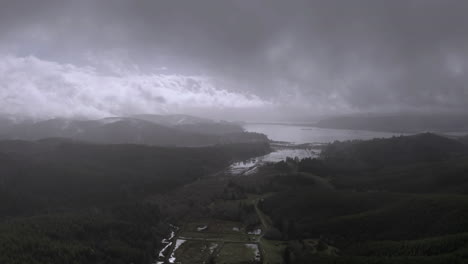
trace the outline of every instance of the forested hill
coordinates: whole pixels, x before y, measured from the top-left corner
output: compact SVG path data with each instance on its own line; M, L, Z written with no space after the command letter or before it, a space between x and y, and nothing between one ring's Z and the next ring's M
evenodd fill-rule
M411 136L401 136L384 139L376 139L364 141L354 140L356 141L335 142L328 145L324 148L321 155L325 159L331 162L336 161L347 162L351 167L351 164L373 167L393 166L421 162L427 162L447 160L454 157L468 154L468 146L456 140L430 133L424 133Z
M324 119L318 122L315 126L323 128L344 129L366 130L377 131L406 132L415 133L428 131L435 132L453 132L468 131L468 125L466 121L468 118L467 114L390 114L386 115L366 116L341 116Z
M262 134L245 132L240 125L233 123L220 121L218 122L205 119L182 115L159 116L155 115L139 115L134 117L112 117L95 120L79 120L59 118L39 121L24 120L20 121L0 117L0 139L9 140L35 140L60 137L100 144L139 144L159 146L196 147L220 144L262 142L267 142L268 138Z
M170 229L165 220L171 215L162 215L159 204L146 200L150 196L164 193L223 169L233 161L242 160L264 154L269 151L269 143L226 144L208 147L190 148L173 148L126 144L114 145L84 143L68 139L55 138L36 141L22 141L18 140L0 141L0 263L29 263L33 264L66 263L154 263L156 249L161 247L162 238L167 236Z
M376 139L365 141L357 141L335 142L326 146L321 153L321 159L306 159L300 162L299 167L305 171L333 177L334 184L338 187L352 190L356 189L421 192L453 192L462 193L466 192L468 185L467 170L468 172L468 146L456 139L452 139L429 133L410 136L403 136L384 139Z
M167 190L226 167L234 160L240 160L266 153L269 148L268 144L237 144L200 148L170 148L133 145L99 145L82 143L59 139L52 139L34 142L20 141L0 141L0 192L2 196L0 210L0 216L40 210L44 208L71 207L112 203L130 199L138 199L147 195Z
M360 141L334 142L324 147L321 158L289 159L274 166L277 173L264 181L265 197L260 209L272 219L274 239L288 240L284 252L283 263L367 263L404 264L435 263L439 264L466 263L468 254L468 147L458 139L452 139L432 134L427 133L418 135ZM307 241L319 240L316 248L308 246ZM339 249L335 251L327 250L327 245ZM288 190L284 181L289 181L292 185ZM333 188L323 188L324 182ZM273 187L278 191L271 194Z

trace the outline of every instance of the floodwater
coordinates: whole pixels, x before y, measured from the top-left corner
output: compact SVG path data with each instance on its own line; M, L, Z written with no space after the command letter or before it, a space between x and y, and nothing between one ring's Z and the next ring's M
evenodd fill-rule
M266 155L257 157L247 160L239 162L233 163L229 168L229 172L234 175L248 175L255 172L258 165L266 163L275 163L284 160L288 157L301 159L311 157L316 157L320 154L320 150L313 147L313 144L309 147L303 147L303 146L295 148L293 145L288 145L288 147L284 147L276 145L272 146L273 150L272 152Z
M327 129L305 126L282 124L263 124L254 123L244 125L244 129L249 132L263 133L270 139L281 143L272 144L273 151L266 155L239 162L233 163L228 170L232 175L248 175L254 173L259 165L266 163L274 163L284 160L288 157L301 159L310 157L314 158L319 156L320 150L319 146L335 141L358 140L364 140L376 138L388 138L394 136L405 135L401 133L382 132L354 130Z

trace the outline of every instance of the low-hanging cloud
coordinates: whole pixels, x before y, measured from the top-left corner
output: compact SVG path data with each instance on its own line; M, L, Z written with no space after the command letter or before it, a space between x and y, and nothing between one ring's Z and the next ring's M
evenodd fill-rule
M220 111L241 108L254 109L270 104L254 95L231 92L216 86L212 78L201 76L167 75L161 74L145 74L132 71L109 74L104 74L91 67L83 67L42 60L33 56L25 57L10 56L3 56L0 61L0 112L5 114L25 116L35 118L68 117L95 117L116 116L146 113L189 113L193 111Z
M307 119L312 115L325 115L374 112L468 112L468 0L265 0L237 1L202 0L192 1L166 0L98 0L16 0L3 2L0 11L0 52L11 54L18 58L31 55L57 65L58 69L47 65L68 78L57 78L55 91L59 90L59 83L75 86L77 94L90 94L89 99L81 100L80 113L101 114L131 112L138 110L196 112L191 106L196 105L198 109L224 105L226 112L233 113L232 108L243 115L240 120L262 111L273 120L282 114L291 118L302 116ZM135 88L150 79L152 84L162 82L160 92L122 88L124 82ZM202 91L189 100L186 92L174 87L189 87L192 82L203 84ZM108 91L96 82L105 83L115 91L128 90L127 95L114 100L107 99ZM75 111L58 107L54 113L51 102L45 104L52 116ZM73 74L64 74L67 63L74 65ZM184 84L172 85L173 81L185 79ZM21 110L10 101L10 110ZM3 81L0 88L14 85ZM43 97L44 102L55 97L47 93L49 97ZM153 98L135 103L143 97ZM101 71L101 67L109 68L110 72ZM178 92L180 99L172 98Z

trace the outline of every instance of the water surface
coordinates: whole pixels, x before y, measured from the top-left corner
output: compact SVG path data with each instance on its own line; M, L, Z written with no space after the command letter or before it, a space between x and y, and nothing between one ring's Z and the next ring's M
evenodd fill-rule
M320 150L313 146L321 145L338 140L338 141L353 140L357 139L364 140L375 138L386 138L394 136L402 135L401 133L381 132L354 130L325 129L307 126L303 126L283 124L263 124L254 123L244 125L245 130L251 132L263 133L270 139L276 141L288 142L292 144L274 144L272 153L240 162L233 163L228 170L232 175L248 175L254 173L260 164L278 162L284 160L288 157L301 159L310 157L315 158L320 154ZM298 144L305 144L310 143L308 146L294 146Z
M335 141L356 140L354 139L364 140L376 138L388 138L394 136L404 135L404 133L380 132L373 131L355 130L333 129L327 129L308 126L281 124L267 124L251 123L244 125L244 129L249 132L253 132L262 133L268 136L269 139L276 141L284 141L298 144L307 143L327 143Z

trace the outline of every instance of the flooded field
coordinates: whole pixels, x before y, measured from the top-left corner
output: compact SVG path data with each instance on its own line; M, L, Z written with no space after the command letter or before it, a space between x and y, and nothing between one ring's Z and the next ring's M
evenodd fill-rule
M219 220L215 219L206 219L185 224L182 228L177 229L177 234L172 233L169 238L162 241L168 244L161 250L155 264L176 263L180 264L209 263L262 263L262 257L260 249L259 242L261 231L253 233L249 230L240 222Z
M317 157L320 153L320 146L323 144L306 144L298 145L287 143L273 143L272 146L273 151L266 155L239 162L234 163L230 166L228 170L230 174L235 175L248 175L255 172L257 167L263 164L268 163L275 163L284 160L288 157L293 158L298 158L300 159L312 157L311 158Z
M256 172L258 166L267 163L273 163L282 161L288 157L301 159L318 157L320 153L320 146L337 140L339 141L360 139L385 138L400 135L399 133L381 132L353 130L328 129L282 124L246 124L244 127L246 131L262 133L268 136L272 140L277 141L272 144L273 151L266 155L243 161L234 163L229 167L228 172L233 175L248 175Z

